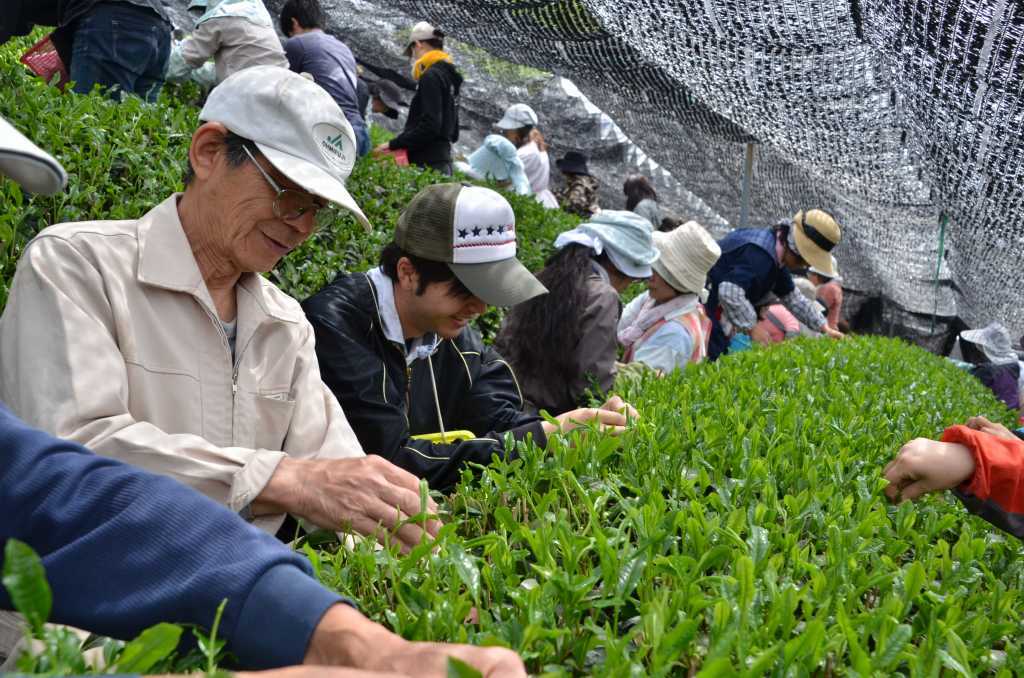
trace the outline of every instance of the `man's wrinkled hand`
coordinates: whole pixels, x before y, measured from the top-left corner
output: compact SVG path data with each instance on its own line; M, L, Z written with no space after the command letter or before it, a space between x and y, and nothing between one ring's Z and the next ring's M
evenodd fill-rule
M423 540L436 536L442 523L434 518L422 524L407 523L408 519L421 513L420 482L417 477L376 455L355 458L312 460L299 460L288 458L282 460L261 498L322 528L337 531L354 531L360 534L374 537L385 544L392 538L396 538L403 552L408 552ZM436 503L428 497L426 501L426 512L435 516L439 510Z

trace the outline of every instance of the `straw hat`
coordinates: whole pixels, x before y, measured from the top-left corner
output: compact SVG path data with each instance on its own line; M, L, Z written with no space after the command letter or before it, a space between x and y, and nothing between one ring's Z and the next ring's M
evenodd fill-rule
M680 292L700 293L704 289L708 273L720 257L721 250L718 244L702 226L694 221L689 221L669 232L657 231L653 233L654 242L661 255L651 266L671 287Z
M808 264L822 274L833 279L837 274L833 267L831 252L841 239L841 230L832 216L819 208L798 212L793 219L793 233L799 254Z

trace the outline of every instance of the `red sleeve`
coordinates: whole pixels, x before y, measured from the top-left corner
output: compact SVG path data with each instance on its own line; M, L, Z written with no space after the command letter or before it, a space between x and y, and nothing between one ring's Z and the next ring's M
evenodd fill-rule
M818 295L827 305L827 321L829 326L835 329L838 325L843 298L842 288L836 282L830 282L818 288Z
M957 488L957 493L968 509L1018 537L1024 538L1024 441L1017 439L1006 439L979 432L962 425L946 428L941 441L963 444L970 450L975 460L976 468L972 478Z

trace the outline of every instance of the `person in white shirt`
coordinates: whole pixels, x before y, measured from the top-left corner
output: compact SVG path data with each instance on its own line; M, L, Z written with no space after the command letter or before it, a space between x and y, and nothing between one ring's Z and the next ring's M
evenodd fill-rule
M705 287L708 272L718 259L721 252L719 246L705 229L696 222L690 221L667 233L657 231L653 233L655 247L661 254L651 266L653 272L647 282L648 291L638 296L625 307L618 326L618 339L625 349L624 363L640 362L664 375L691 362L700 362L706 358L712 324L701 303L708 297Z
M559 209L558 201L550 189L550 160L547 153L547 146L543 136L537 128L539 120L535 111L529 105L518 103L508 107L502 118L496 125L515 147L536 200L549 209Z

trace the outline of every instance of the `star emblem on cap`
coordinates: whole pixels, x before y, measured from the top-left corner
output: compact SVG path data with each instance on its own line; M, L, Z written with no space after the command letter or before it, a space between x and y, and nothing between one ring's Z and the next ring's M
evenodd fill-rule
M482 230L480 227L474 227L472 230L474 236L479 236Z
M493 226L488 226L486 230L487 230L488 235L492 235L493 234L495 230Z
M504 226L502 225L498 225L497 228L497 233L500 234L504 231Z
M458 229L458 237L460 238L464 238L468 237L468 229Z

